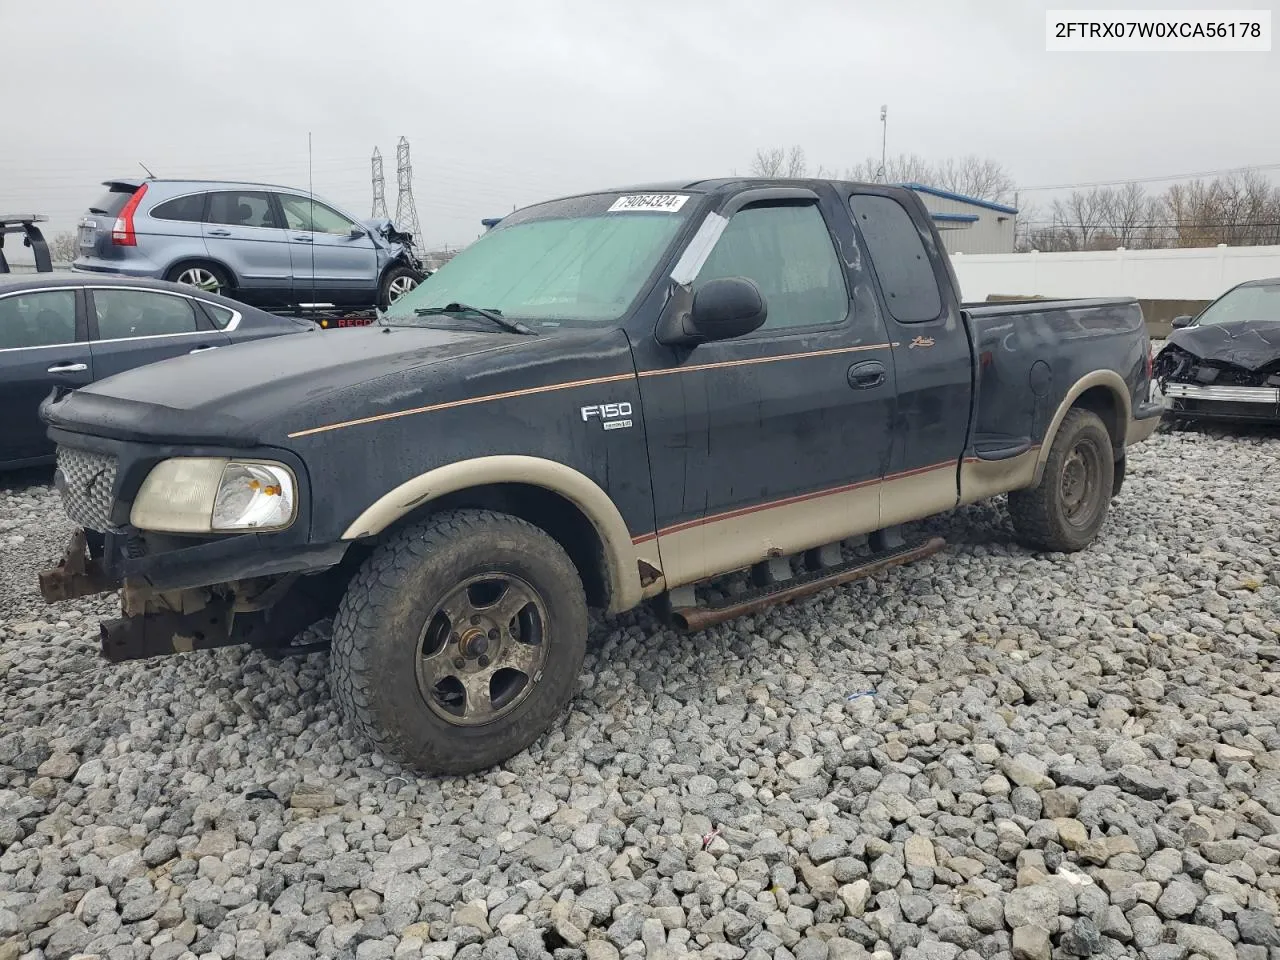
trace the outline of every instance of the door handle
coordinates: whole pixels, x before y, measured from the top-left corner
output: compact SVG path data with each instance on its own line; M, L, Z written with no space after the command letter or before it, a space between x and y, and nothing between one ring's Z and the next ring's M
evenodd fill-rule
M855 389L867 389L879 386L885 382L885 365L879 360L868 360L853 365L849 368L847 376L849 385Z
M306 235L296 235L292 237L292 239L299 242L313 242L313 237Z
M47 372L53 374L77 373L86 371L89 367L84 363L65 363L53 365L47 368Z
M208 231L209 235L214 236L223 237L230 236L231 234L230 230L220 229L212 229Z
M194 354L214 349L217 349L217 345L202 345L196 347L189 351L190 354Z

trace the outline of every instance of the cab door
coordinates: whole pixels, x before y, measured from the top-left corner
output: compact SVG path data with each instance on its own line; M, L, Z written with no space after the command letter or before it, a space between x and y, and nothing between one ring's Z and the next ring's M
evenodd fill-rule
M288 231L296 301L304 303L313 302L343 305L369 305L376 301L378 275L376 250L369 231L335 210L311 197L280 193L277 196Z
M257 305L288 303L293 293L293 279L289 240L269 192L249 190L225 190L210 192L205 220L202 227L205 246L210 257L229 266L235 275L237 299Z
M97 287L88 289L88 323L95 373L98 379L171 357L202 352L231 344L228 335L214 328L205 315L190 298L179 294L132 287Z
M868 299L847 219L832 193L789 189L739 194L690 240L688 250L710 247L692 275L693 291L712 278L738 276L754 280L767 300L767 320L755 333L681 350L649 341L636 349L654 489L658 547L668 587L879 527L879 484L887 466L894 398L894 378L890 346L874 299ZM701 236L707 225L726 215L717 239Z
M882 524L887 526L950 509L958 504L958 470L968 437L972 397L973 362L968 331L946 271L946 255L919 200L903 191L858 189L845 196L884 306L897 378L897 404L892 426L893 446L881 500Z

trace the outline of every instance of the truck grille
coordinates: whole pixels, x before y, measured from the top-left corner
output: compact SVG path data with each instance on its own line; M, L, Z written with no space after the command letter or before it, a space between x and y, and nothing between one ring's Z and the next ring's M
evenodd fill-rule
M116 456L62 446L58 446L56 455L57 471L60 479L58 483L65 511L72 520L82 527L101 532L111 529L110 520L117 466Z

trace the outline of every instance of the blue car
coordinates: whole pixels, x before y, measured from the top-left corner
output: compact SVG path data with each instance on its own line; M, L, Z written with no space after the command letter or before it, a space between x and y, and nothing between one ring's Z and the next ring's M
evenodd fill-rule
M152 362L209 351L248 340L320 331L312 321L276 316L223 297L165 281L86 276L82 273L54 272L0 275L0 436L0 470L53 462L54 447L38 414L40 404L55 388L72 390Z
M161 279L186 284L248 304L269 308L316 305L386 309L424 278L422 263L414 251L412 236L399 231L385 218L362 221L305 191L264 184L208 181L116 179L104 182L106 189L80 221L74 270L119 276Z

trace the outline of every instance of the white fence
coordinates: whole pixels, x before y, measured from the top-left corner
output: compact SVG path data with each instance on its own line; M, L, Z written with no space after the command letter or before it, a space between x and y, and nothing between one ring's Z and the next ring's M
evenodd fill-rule
M1231 286L1241 281L1280 276L1280 246L1229 247L1221 245L1211 248L1187 248L1152 250L1123 250L1059 253L952 255L952 259L960 284L964 301L983 301L990 294L1062 297L1128 296L1144 299L1212 300Z

